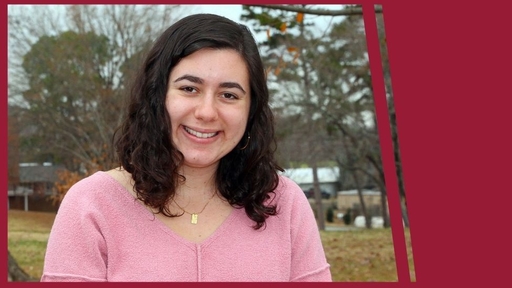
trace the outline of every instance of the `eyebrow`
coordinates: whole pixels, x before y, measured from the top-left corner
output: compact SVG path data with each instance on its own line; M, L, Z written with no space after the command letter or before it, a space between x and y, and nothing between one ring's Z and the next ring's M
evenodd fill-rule
M175 83L183 80L187 80L191 82L199 84L203 84L205 82L201 78L187 74L180 77L173 81ZM220 83L219 87L226 88L236 88L240 90L246 95L246 91L242 88L242 86L236 82L223 82L221 83Z

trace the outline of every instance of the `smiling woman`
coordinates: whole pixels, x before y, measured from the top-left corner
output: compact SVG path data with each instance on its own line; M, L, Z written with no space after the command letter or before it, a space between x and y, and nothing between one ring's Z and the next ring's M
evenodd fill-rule
M170 117L172 130L172 138L175 146L184 156L183 170L191 167L204 168L210 167L212 172L216 170L220 159L233 149L240 141L245 133L250 107L250 95L244 91L249 91L249 76L245 62L236 50L228 49L202 49L183 59L170 73L169 87L167 92L166 105Z
M235 281L332 281L313 211L300 187L289 179L277 173L282 170L275 160L274 118L269 105L269 96L264 69L254 38L247 27L220 16L209 14L195 14L184 18L172 25L157 39L140 69L130 96L127 116L117 133L114 143L119 161L119 167L108 171L100 171L80 181L69 190L61 204L49 237L42 281L99 281L103 282L194 281L224 282Z

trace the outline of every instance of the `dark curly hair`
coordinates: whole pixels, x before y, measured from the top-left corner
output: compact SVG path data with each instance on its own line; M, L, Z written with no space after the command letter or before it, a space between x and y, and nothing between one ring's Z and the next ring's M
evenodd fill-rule
M123 123L116 131L114 138L114 145L120 165L132 175L138 199L169 217L180 216L171 213L167 204L174 197L177 185L186 178L177 171L183 162L183 154L172 145L170 119L165 106L165 101L169 74L181 59L201 49L207 48L235 50L245 59L249 74L251 98L248 122L244 136L235 148L221 159L215 177L216 186L223 197L235 208L244 208L249 218L255 221L254 230L264 226L266 218L277 213L276 204L264 203L271 198L279 182L278 171L284 171L276 162L273 155L276 149L274 131L274 118L269 105L269 95L264 68L256 43L249 29L245 26L220 16L211 14L195 14L181 19L171 26L156 40L137 75L131 91L127 115Z

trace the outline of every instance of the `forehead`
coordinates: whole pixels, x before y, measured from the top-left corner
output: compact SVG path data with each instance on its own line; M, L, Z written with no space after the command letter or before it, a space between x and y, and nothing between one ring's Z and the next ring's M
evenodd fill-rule
M179 77L178 74L185 73L196 73L196 76L203 76L208 78L213 77L220 77L224 76L226 77L247 78L248 81L248 68L245 59L236 51L232 49L216 49L204 48L193 53L181 59L179 63L172 69L171 74L172 75Z

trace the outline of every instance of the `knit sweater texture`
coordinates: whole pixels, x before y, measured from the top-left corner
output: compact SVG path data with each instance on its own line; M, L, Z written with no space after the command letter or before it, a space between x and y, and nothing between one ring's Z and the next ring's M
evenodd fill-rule
M274 282L306 281L331 282L330 267L326 259L317 225L310 205L300 187L290 179L281 176L274 201L278 208L278 215L268 217L264 228L256 230L252 227L255 223L245 213L244 209L235 209L214 233L200 243L191 242L175 233L158 219L128 192L124 187L105 172L100 171L76 183L65 195L57 214L49 237L41 282L80 282L85 281L106 282Z

